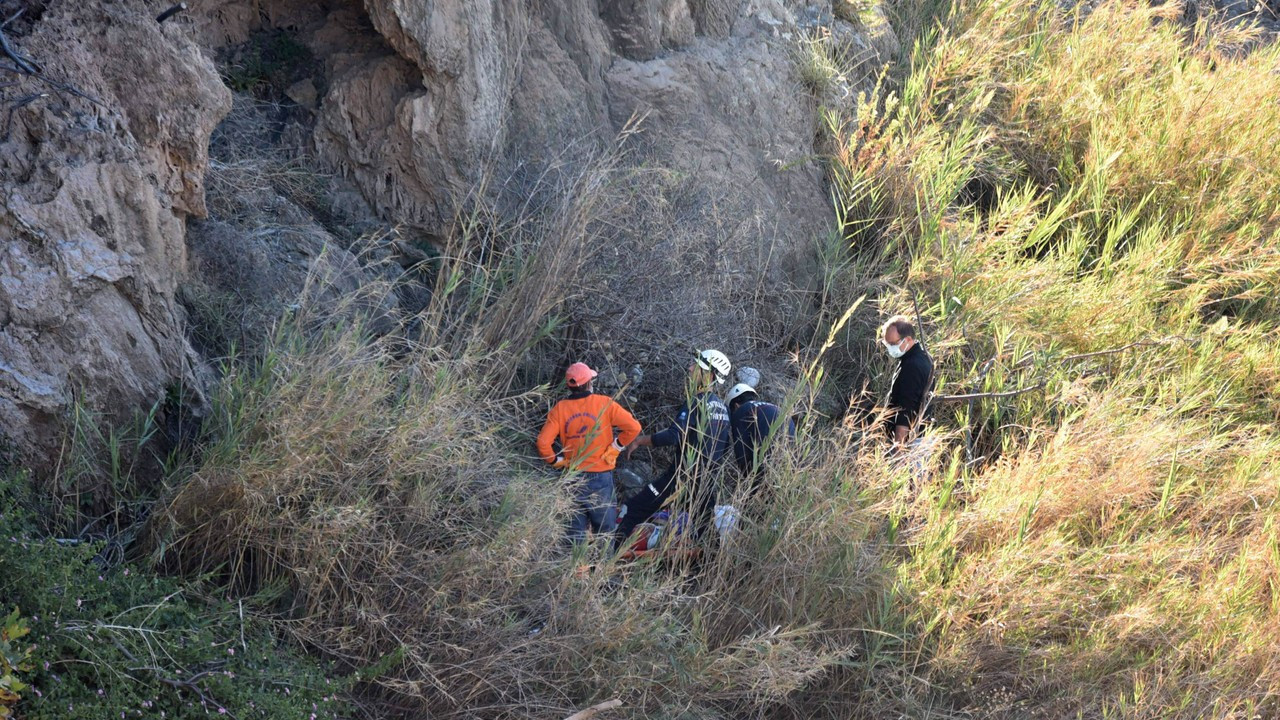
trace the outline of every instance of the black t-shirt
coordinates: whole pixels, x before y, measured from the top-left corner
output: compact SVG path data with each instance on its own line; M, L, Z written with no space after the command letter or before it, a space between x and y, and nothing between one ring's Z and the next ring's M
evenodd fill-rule
M899 360L899 365L893 377L888 405L892 413L888 423L890 433L896 425L912 426L918 413L924 411L925 399L933 384L933 361L917 342Z

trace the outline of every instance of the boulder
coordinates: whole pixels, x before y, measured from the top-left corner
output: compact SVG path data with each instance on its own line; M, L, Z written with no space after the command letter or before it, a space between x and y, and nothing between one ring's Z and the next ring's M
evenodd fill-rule
M424 3L366 2L369 18L384 44L357 57L344 49L352 45L340 28L359 35L359 23L335 20L351 10L335 11L334 20L311 36L313 51L328 59L328 92L322 100L315 135L318 154L365 192L367 200L386 216L434 232L450 222L455 202L486 174L496 170L496 159L517 154L526 160L557 154L577 140L596 147L610 138L603 77L611 58L609 31L589 0L558 0L536 6L517 0L481 3L457 2Z
M325 11L306 22L282 0L273 1L255 29L272 29L272 16L298 23L300 37L324 64L324 80L302 88L321 87L314 138L318 157L355 185L384 217L437 235L450 224L456 201L487 176L505 176L512 167L564 162L567 155L601 150L638 114L646 116L640 128L645 144L682 171L697 172L745 206L777 214L777 227L815 232L829 217L818 164L812 160L816 106L796 77L793 59L797 9L809 10L809 4L770 0L622 0L606 3L578 0L405 3L392 0L307 4ZM210 41L245 34L237 19L226 26L204 19ZM214 8L219 17L241 18L226 2ZM290 92L310 104L309 93Z

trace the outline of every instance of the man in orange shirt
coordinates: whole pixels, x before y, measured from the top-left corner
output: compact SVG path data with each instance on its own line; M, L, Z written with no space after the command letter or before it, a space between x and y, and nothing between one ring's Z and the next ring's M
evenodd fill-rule
M566 370L566 382L571 394L557 403L548 414L547 419L537 438L537 449L542 459L557 468L565 468L583 473L583 483L575 488L576 511L570 522L569 539L575 543L584 540L589 526L597 533L612 534L617 526L613 473L617 458L622 449L640 434L641 426L628 411L608 396L592 393L592 384L598 373L579 361ZM553 443L558 439L562 447L559 455L553 450Z

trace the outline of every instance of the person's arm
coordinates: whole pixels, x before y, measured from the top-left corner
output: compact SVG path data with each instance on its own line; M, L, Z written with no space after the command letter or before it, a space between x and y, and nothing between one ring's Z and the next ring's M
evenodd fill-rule
M653 435L639 435L624 447L624 457L629 460L637 447L651 447L653 444L652 439Z
M688 423L689 413L687 409L682 409L674 422L667 428L655 434L639 435L625 447L625 456L628 460L637 447L664 447L680 444Z
M618 442L621 446L628 446L639 437L642 429L640 424L628 410L616 403L610 404L611 420L611 425L619 430Z
M749 469L748 450L748 443L752 441L749 435L750 429L745 427L741 415L731 416L730 429L730 441L735 460L740 468L745 472Z
M556 460L556 454L553 448L553 443L558 437L561 424L556 408L553 408L537 437L536 444L539 457L549 464L554 464Z
M651 446L666 447L679 445L683 440L691 421L692 413L688 407L682 409L670 426L656 434L649 436Z

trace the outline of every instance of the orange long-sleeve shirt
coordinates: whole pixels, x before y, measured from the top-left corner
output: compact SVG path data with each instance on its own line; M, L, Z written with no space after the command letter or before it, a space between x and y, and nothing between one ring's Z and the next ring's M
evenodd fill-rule
M641 426L628 411L608 396L597 394L582 394L559 400L549 413L546 421L537 438L537 449L541 458L550 463L554 463L556 455L552 444L558 438L562 446L564 457L570 461L571 466L584 472L602 472L614 469L615 459L605 460L603 455L614 440L614 430L618 431L618 442L625 446L640 434Z

